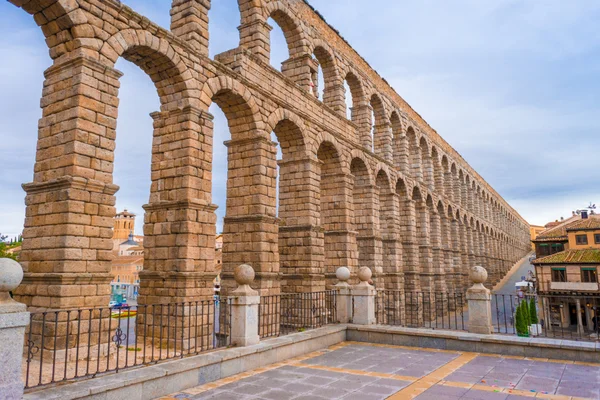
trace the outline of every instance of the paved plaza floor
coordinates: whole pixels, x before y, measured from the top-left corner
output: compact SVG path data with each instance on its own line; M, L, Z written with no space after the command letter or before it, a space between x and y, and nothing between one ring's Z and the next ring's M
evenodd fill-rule
M346 400L415 399L447 400L456 399L524 399L533 397L551 399L600 399L600 364L595 364L470 353L351 342L346 342L320 351L190 389L161 398L163 400L200 399L237 400L254 399L283 400L288 399L303 400L342 399Z

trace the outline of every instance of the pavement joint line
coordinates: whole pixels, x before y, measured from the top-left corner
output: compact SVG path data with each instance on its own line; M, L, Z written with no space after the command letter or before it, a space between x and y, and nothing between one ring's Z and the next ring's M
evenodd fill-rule
M581 362L496 354L486 354L471 352L423 348L411 346L393 345L350 341L347 341L319 350L238 374L199 386L183 390L177 393L161 397L160 400L172 400L176 394L185 394L196 395L238 381L242 379L285 366L291 366L344 373L352 375L369 376L406 381L412 383L388 397L387 400L411 399L421 394L435 385L449 386L488 392L497 392L528 397L555 400L590 400L584 398L562 395L550 394L510 388L502 388L484 385L450 381L443 380L449 375L479 356L509 359L559 363L571 365L599 366L600 363ZM309 364L302 362L351 345L391 348L437 353L445 353L458 355L458 357L442 365L427 375L420 377L415 377L369 371L358 370Z
M390 400L411 399L421 394L444 379L444 378L468 363L477 357L478 353L463 353L458 357L448 362L424 377L418 379L411 384L387 398Z
M292 365L294 366L319 370L344 373L352 375L369 376L399 380L413 382L417 380L417 377L406 376L393 374L358 370L335 367L322 366L310 364L297 363Z
M411 346L395 345L361 342L350 341L346 343L354 345L358 345L376 347L393 348L409 350L415 350L427 352L440 353L446 353L457 354L468 353L456 350L451 350L431 348L427 348ZM473 354L478 354L477 352Z

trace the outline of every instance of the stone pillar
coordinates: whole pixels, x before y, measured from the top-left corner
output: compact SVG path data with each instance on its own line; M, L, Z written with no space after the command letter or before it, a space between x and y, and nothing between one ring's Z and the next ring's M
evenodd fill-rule
M211 204L210 181L210 169L204 169L211 165L212 153L208 151L198 152L198 148L209 148L212 141L213 117L208 113L192 107L186 107L180 110L153 113L154 127L151 194L149 204L143 206L146 213L144 222L144 269L140 274L140 296L137 303L146 305L170 302L186 302L210 299L213 294L213 281L216 275L214 262L216 225L216 205ZM172 165L182 165L181 169L176 172Z
M353 181L352 174L334 173L322 173L320 185L321 189L320 195L321 205L321 225L324 237L324 267L327 287L332 287L335 283L335 271L342 266L352 266L357 259L358 252L356 238L357 232L353 231L351 204ZM379 245L379 255L382 252Z
M389 162L393 162L392 155L392 133L390 121L386 121L374 126L374 145L374 152L375 154Z
M298 159L294 160L279 161L280 171L279 196L279 245L281 280L281 292L286 293L314 292L325 290L324 267L324 234L318 222L320 168L319 161L308 159ZM354 243L352 252L354 264L348 266L352 272L356 259L356 239L352 237ZM298 177L302 177L303 182L307 185L297 185Z
M207 56L208 54L209 37L208 20L208 12L211 7L210 0L173 0L170 13L171 17L171 32L176 36L190 44L201 54Z
M357 242L359 258L359 267L364 266L371 266L374 268L375 282L376 287L383 288L383 275L382 238L379 226L379 198L377 194L377 187L373 185L364 185L354 188L355 225L358 232Z
M477 266L471 268L469 276L474 285L467 290L466 298L468 302L468 311L469 317L468 326L469 332L483 334L493 334L491 302L491 291L482 285L487 279L487 272L483 267Z
M402 235L403 256L405 291L420 291L419 264L419 252L417 238L417 233L415 201L407 198L403 203L401 215L401 221L403 221L401 236Z
M260 302L260 297L257 291L253 290L249 285L253 282L255 275L253 268L248 265L244 264L235 268L234 275L238 288L230 293L231 309L231 339L232 345L241 347L253 345L259 343L260 339L258 332L259 323L258 318L258 310Z
M350 270L346 267L339 267L336 272L336 276L339 281L334 287L337 291L336 306L337 318L339 323L347 323L351 321L352 317L352 304L351 287L347 282L350 278Z
M373 139L371 134L372 128L372 117L373 109L370 104L361 104L352 108L352 119L359 127L358 131L359 137L358 139L362 146L369 151L372 151L373 147Z
M244 23L238 27L240 34L240 47L246 48L256 57L266 64L269 64L270 60L270 33L273 28L265 21L258 18L263 18L257 16L255 20Z
M432 257L433 289L438 293L446 294L448 287L446 281L447 277L445 271L444 254L442 246L442 237L445 230L443 226L446 222L443 222L439 212L432 210L430 213L430 238Z
M397 136L394 139L396 143L395 148L396 157L395 158L394 165L398 170L402 172L406 175L410 175L409 149L408 139L405 133L401 135Z
M23 270L19 263L11 259L1 258L0 263L0 380L0 398L8 400L21 400L23 393L24 385L22 379L22 364L25 329L29 322L29 313L26 306L11 299L9 292L16 289L23 279Z
M384 282L385 289L389 290L404 291L404 277L402 271L402 251L400 227L399 208L400 204L399 195L394 192L389 194L380 194L379 202L381 207L380 218L380 227L382 235L383 262Z
M351 292L353 299L353 314L352 323L360 325L372 325L376 323L375 309L376 289L367 282L371 279L372 273L368 267L361 267L358 272L359 284L352 287Z
M429 209L424 201L419 201L416 208L417 212L417 236L419 252L420 279L421 291L429 293L433 290L433 259L430 232L430 213Z
M114 257L112 237L115 197L118 187L112 181L114 139L116 135L116 123L120 72L90 59L82 57L56 64L45 71L44 96L41 101L42 117L39 122L36 160L33 182L22 185L27 195L25 201L27 207L23 235L24 240L20 261L24 271L23 283L14 292L15 299L37 309L65 309L79 307L106 307L110 299L111 261ZM93 115L93 122L88 119L87 115Z
M315 94L313 89L317 86L312 86L313 82L312 81L313 71L318 71L318 67L319 65L316 59L315 60L311 54L305 53L307 54L299 54L290 58L282 63L282 73L287 77L293 80L295 84L310 93Z
M222 282L225 295L233 288L233 270L241 264L250 264L256 272L256 281L255 286L261 295L274 295L280 293L279 258L278 240L279 224L276 215L276 145L269 139L257 132L255 137L250 139L239 139L225 142L228 152L227 205L223 231L223 263Z

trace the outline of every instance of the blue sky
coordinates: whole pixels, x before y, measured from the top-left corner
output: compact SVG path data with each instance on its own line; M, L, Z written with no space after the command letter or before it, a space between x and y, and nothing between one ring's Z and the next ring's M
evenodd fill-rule
M396 90L406 100L529 222L539 225L569 214L572 210L600 200L596 174L600 167L596 138L600 129L600 28L600 3L592 0L569 2L557 0L458 0L451 2L439 0L408 1L372 0L368 2L353 0L311 0L312 4ZM6 2L0 2L0 159L0 232L15 235L22 230L25 207L21 184L32 180L43 73L50 61L42 33L29 15ZM148 114L159 109L158 99L151 81L133 64L121 59L116 67L126 74L121 81L115 173L115 182L122 187L117 195L118 209L126 208L141 215L149 194L150 176L149 171L152 121ZM237 46L239 18L236 0L215 0L210 14L211 56ZM229 138L227 126L219 107L213 106L211 112L215 115L214 202L220 206L218 212L220 225L225 207L226 149L221 143ZM164 27L169 25L169 0L125 0L126 4ZM285 42L279 29L272 32L274 67L286 58ZM142 218L138 218L137 233L141 233Z

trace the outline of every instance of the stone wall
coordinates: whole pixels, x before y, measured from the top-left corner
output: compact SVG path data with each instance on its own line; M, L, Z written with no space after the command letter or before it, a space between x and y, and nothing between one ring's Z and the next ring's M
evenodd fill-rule
M105 306L108 302L116 185L112 182L120 72L113 67L121 56L139 66L154 82L162 108L152 115L154 124L151 188L144 221L144 271L141 275L140 304L197 300L211 296L214 274L216 208L211 197L213 122L207 108L215 102L227 116L232 140L228 141L229 165L223 251L223 290L233 287L232 268L246 262L256 270L256 288L262 295L321 290L333 283L336 267L370 266L377 287L398 290L465 291L467 267L480 263L490 272L492 285L529 250L529 225L305 2L297 0L240 0L240 46L211 59L207 57L210 0L173 0L171 31L164 30L116 0L8 0L33 16L45 35L53 65L45 73L34 180L25 185L27 210L21 259L26 276L15 297L34 308L63 308ZM282 26L291 57L283 63L281 72L269 66L269 16ZM322 68L325 83L323 102L314 95L318 65ZM350 86L353 102L350 120L346 116L344 81ZM282 160L276 160L277 146L281 146ZM276 188L279 164L279 210ZM274 131L278 144L270 139Z

